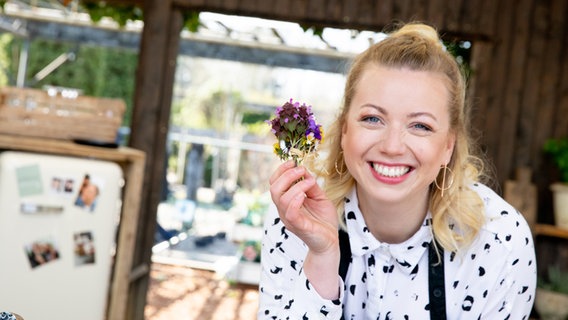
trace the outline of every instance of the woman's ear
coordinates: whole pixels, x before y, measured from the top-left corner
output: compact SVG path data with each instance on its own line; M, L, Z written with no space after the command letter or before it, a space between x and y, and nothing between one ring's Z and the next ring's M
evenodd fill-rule
M341 150L344 150L345 148L344 144L343 140L344 141L343 137L347 130L347 125L345 121L344 121L342 125L341 124L339 139L340 137L340 142Z
M447 165L451 162L451 158L452 158L455 147L456 140L456 136L455 133L451 133L448 138L447 144L446 147L446 160L444 164Z

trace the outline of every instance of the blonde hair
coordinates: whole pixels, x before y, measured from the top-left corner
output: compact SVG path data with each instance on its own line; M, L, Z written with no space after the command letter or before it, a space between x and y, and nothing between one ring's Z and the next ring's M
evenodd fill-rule
M341 135L348 111L360 78L368 65L373 64L397 68L408 68L412 70L434 72L443 75L449 94L448 106L450 117L450 130L455 134L456 140L452 157L447 166L453 174L453 184L441 195L441 191L432 183L431 187L429 208L432 214L434 236L445 250L457 252L461 248L470 244L478 233L485 220L483 212L483 202L470 186L486 177L484 170L484 161L472 151L474 144L470 135L468 126L469 122L468 111L465 105L466 84L462 71L454 57L445 50L436 30L427 25L419 23L410 23L403 26L383 40L373 45L354 59L346 80L343 105L335 121L329 129L324 146L327 152L328 161L323 171L324 185L327 195L334 203L338 209L339 220L343 227L344 198L356 183L354 179L346 169L341 148ZM437 180L438 185L442 185L444 170L440 170Z

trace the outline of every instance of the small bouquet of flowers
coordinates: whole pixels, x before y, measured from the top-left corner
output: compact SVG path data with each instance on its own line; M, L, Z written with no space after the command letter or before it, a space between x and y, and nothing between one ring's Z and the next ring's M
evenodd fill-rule
M321 125L316 122L315 117L311 110L311 106L308 106L304 103L301 104L290 99L290 101L277 108L273 119L267 121L276 137L278 141L274 145L274 152L281 160L286 161L292 159L296 165L300 164L309 156L317 156L317 149L319 145L323 140L323 130Z

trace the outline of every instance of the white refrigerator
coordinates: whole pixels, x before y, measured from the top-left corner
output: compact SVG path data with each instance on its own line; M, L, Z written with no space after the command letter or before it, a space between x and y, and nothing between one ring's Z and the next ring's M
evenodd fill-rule
M0 289L0 311L16 313L26 320L72 319L91 320L103 320L105 316L112 272L116 233L120 217L122 187L124 183L121 168L116 163L83 158L68 157L9 151L0 152Z

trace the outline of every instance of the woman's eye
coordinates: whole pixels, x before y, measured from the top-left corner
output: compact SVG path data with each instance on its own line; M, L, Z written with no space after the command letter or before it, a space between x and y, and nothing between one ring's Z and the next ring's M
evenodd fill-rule
M412 126L412 127L419 130L428 131L432 131L432 128L425 124L421 123L417 123Z
M363 118L362 116L362 121L366 122L375 123L379 123L381 121L379 117L373 116L364 116Z

